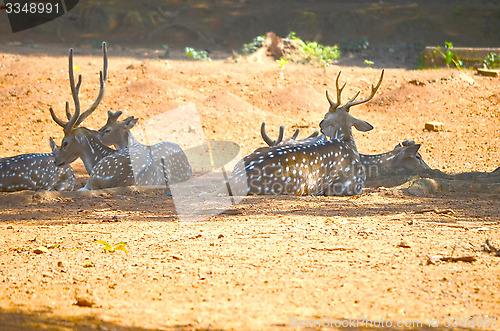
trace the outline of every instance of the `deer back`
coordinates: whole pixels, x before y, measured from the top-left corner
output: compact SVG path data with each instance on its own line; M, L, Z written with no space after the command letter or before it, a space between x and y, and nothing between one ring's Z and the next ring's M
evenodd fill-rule
M242 167L236 167L236 172L232 180L236 189L237 194L264 194L323 195L353 195L361 193L365 177L364 169L358 157L345 143L334 140L330 141L322 140L311 144L300 144L266 147L260 148L242 160Z
M56 190L60 191L65 190L74 190L75 180L74 170L69 166L57 167L54 161L57 154L58 148L51 138L51 145L53 149L53 153L37 153L21 155L0 159L0 191L7 192L26 190Z

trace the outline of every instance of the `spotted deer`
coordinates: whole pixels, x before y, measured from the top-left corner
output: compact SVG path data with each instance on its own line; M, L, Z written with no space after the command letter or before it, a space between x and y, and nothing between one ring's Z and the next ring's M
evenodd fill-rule
M107 146L114 145L118 150L127 147L145 151L152 159L153 164L159 169L162 169L165 164L165 171L169 179L169 183L175 183L185 181L190 178L192 171L190 164L187 157L179 145L171 142L161 142L151 146L140 144L134 137L130 131L137 123L138 119L132 116L128 117L121 121L118 119L122 115L122 111L113 112L108 110L108 119L106 124L98 130L98 134L101 141Z
M98 96L92 105L82 113L80 109L79 90L82 80L81 74L76 85L73 70L73 48L69 52L69 77L71 92L74 102L75 110L72 115L67 101L66 104L66 114L68 121L62 120L56 116L54 110L50 107L50 113L54 121L64 129L64 136L60 150L55 159L56 165L61 166L68 165L80 157L90 177L84 188L88 190L133 185L160 185L165 183L165 178L161 172L154 167L143 151L135 149L124 148L117 151L103 144L94 131L79 126L98 106L103 99L107 77L107 54L106 43L103 43L103 69L100 73L100 88Z
M236 194L283 194L306 195L361 195L366 177L365 169L360 160L352 134L351 126L360 131L368 131L374 128L368 122L357 119L349 114L350 107L371 101L383 80L383 70L378 85L372 87L371 96L359 101L354 101L360 92L341 107L341 93L345 86L339 88L340 72L336 79L337 101L333 102L326 91L327 100L331 103L329 110L320 124L321 132L332 139L315 139L314 143L309 142L260 148L242 160L243 166L237 165L230 182Z
M69 166L57 167L54 161L59 152L59 148L50 137L50 145L52 149L53 153L36 153L20 155L0 159L0 192L9 192L25 190L45 190L70 191L74 189L75 181L75 175L73 169Z
M420 145L412 141L407 140L396 145L394 149L386 153L371 155L359 154L361 163L365 166L367 178L373 178L381 175L383 176L402 171L409 171L413 172L423 170L431 169L425 162L422 157L418 152ZM310 136L302 140L296 140L300 130L296 130L290 139L284 139L284 126L280 126L278 139L274 141L265 133L265 123L263 122L261 126L261 134L264 141L270 146L309 143L313 143L322 139L327 139L324 135L318 136L317 130Z

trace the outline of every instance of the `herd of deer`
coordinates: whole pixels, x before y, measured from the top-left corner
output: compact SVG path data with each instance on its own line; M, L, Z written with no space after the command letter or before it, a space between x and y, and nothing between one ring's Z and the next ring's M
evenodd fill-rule
M88 190L134 185L145 186L165 185L186 181L192 176L192 170L187 157L179 145L165 141L152 146L143 145L134 139L130 130L139 121L131 116L120 122L121 111L115 112L108 111L108 122L96 132L79 125L96 110L104 96L108 68L106 44L102 43L103 69L100 73L100 91L94 103L82 113L80 108L79 91L82 81L81 74L76 83L73 71L73 49L69 50L69 78L75 113L71 113L69 102L66 102L66 120L60 119L50 107L50 113L54 121L63 128L64 136L60 148L50 139L52 153L22 155L0 159L0 191L37 190L74 190L75 176L70 164L80 157L90 177L83 189ZM357 119L350 114L351 107L370 101L374 97L382 82L384 71L366 99L356 101L358 93L342 106L341 95L345 85L339 87L340 72L336 79L336 101L332 100L327 91L326 95L330 108L320 123L321 135L317 132L302 140L297 140L298 129L290 139L283 140L284 126L280 127L280 133L277 142L266 135L264 122L261 128L262 137L268 146L259 148L241 160L229 180L233 188L232 193L237 195L258 194L331 195L360 195L367 178L404 169L411 170L430 169L418 153L420 145L407 141L396 146L392 151L377 155L367 155L359 154L352 135L352 126L361 131L368 131L374 128L368 122Z

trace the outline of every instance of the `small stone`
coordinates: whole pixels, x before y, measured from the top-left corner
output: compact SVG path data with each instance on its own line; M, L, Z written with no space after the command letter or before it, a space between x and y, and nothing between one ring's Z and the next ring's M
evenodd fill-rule
M224 235L223 234L219 234L218 239L220 239L224 238Z
M34 248L34 253L37 254L41 254L49 252L47 248L43 246L40 246L35 249Z
M82 296L80 297L76 297L76 305L82 307L92 307L95 303L90 296Z
M429 122L425 123L425 129L429 131L436 131L434 132L443 131L444 129L444 123L433 121L434 122Z
M402 241L399 243L398 243L397 247L406 248L411 248L411 247L407 242L403 240L404 241Z
M176 260L183 260L183 257L179 255L172 255L172 258Z

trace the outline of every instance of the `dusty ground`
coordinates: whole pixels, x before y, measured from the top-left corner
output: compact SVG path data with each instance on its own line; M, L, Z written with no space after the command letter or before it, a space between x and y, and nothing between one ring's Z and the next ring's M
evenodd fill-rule
M335 320L363 317L374 320L404 321L438 319L442 327L446 317L471 318L497 317L496 328L500 328L500 258L483 252L481 246L487 238L500 245L499 193L458 191L452 194L417 196L403 194L400 189L368 189L359 197L249 197L221 215L188 225L177 220L172 200L159 191L123 190L88 194L19 192L0 195L0 323L2 330L33 329L65 330L236 329L290 329L295 317L302 320L327 318ZM334 65L326 68L288 64L283 69L273 62L194 62L148 59L147 51L137 54L109 46L109 80L106 95L99 109L83 124L95 130L104 124L107 110L120 110L145 120L163 112L190 103L196 104L207 139L234 141L241 145L244 155L263 144L259 133L260 123L265 120L270 134L276 135L279 124L285 124L288 134L301 127L301 137L314 131L328 108L324 90L334 91L334 78L341 69L347 99L360 89L365 96L380 74L378 69ZM500 165L500 79L477 76L472 71L393 69L389 58L385 59L386 77L374 101L352 109L352 115L372 123L374 131L354 134L360 151L367 154L388 151L401 141L409 138L423 145L420 152L429 165L445 172L492 171ZM49 135L59 143L64 133L51 119L47 108L53 106L61 117L65 101L71 99L67 79L67 50L63 48L40 49L35 56L19 46L0 49L0 157L49 150ZM97 49L77 49L75 62L84 78L81 94L82 107L88 106L96 95L101 58ZM452 257L474 256L476 261L427 264L428 258L439 254ZM104 252L94 240L116 243L125 240L128 251ZM443 121L445 132L423 131L425 121ZM80 188L85 181L84 169L79 161L75 163ZM40 245L57 246L40 255L34 252ZM92 308L75 305L79 298L92 302Z

